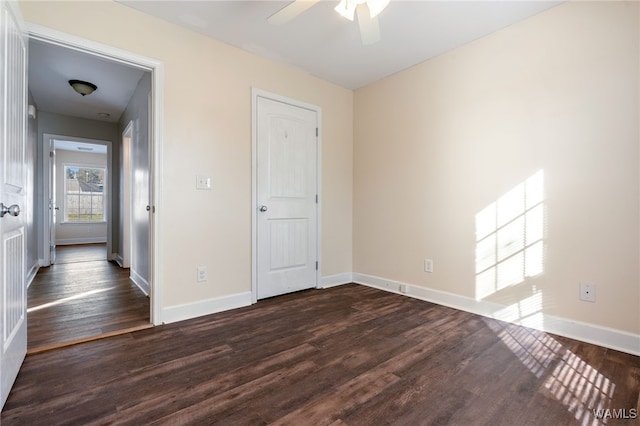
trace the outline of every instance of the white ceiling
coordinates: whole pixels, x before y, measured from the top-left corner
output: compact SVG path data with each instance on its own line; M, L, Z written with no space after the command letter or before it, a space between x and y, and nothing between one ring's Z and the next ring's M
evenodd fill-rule
M290 22L280 26L272 26L265 20L291 1L233 1L121 0L120 3L243 49L301 69L311 74L349 89L356 89L505 27L556 5L563 1L532 0L474 1L393 0L379 16L382 40L374 45L362 46L357 23L346 20L333 10L339 0L322 0ZM66 115L115 123L119 120L139 81L145 71L74 50L32 39L29 45L29 88L39 110ZM86 80L99 86L93 94L81 97L68 84L69 79ZM101 117L99 113L108 113L110 117Z
M382 41L366 47L361 44L357 22L348 21L333 10L339 0L323 0L283 26L273 26L265 20L292 1L217 1L117 0L122 4L246 50L299 68L309 73L349 89L356 89L460 46L562 3L558 1L537 0L469 1L448 0L443 1L421 0L407 1L393 0L379 16Z
M139 81L145 71L107 60L96 56L37 40L31 39L29 43L29 61L28 86L39 111L53 112L64 115L117 123L132 96ZM84 97L74 91L68 83L71 78L91 82L99 87L95 92ZM108 118L98 116L99 112L110 114Z

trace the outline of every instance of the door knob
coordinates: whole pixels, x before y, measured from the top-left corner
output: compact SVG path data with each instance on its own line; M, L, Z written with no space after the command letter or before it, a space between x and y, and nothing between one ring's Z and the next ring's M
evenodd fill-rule
M261 205L259 208L260 212L266 212L268 209L269 208L265 205Z
M12 205L8 207L6 206L2 203L0 203L0 218L4 217L7 213L10 215L15 217L19 215L21 210L19 206L16 204Z

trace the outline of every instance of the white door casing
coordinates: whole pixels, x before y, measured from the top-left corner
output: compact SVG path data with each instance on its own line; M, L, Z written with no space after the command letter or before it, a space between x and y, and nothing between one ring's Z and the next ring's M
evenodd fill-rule
M25 165L25 153L27 130L27 39L23 30L23 25L16 3L2 0L0 4L0 110L0 201L6 207L14 206L0 218L0 257L1 261L0 278L0 408L4 405L26 354L27 342L26 289L26 238L25 213L18 210L27 207L27 171Z
M312 107L295 105L289 102L257 95L254 99L255 105L255 210L255 231L254 235L256 283L255 296L260 299L310 288L317 287L318 249L318 141L319 112Z
M113 153L111 141L84 138L65 135L44 133L42 139L41 153L43 160L49 158L49 161L43 161L41 175L43 179L42 210L39 215L35 215L42 225L43 232L39 237L38 243L41 251L40 266L45 267L49 266L55 262L56 234L55 221L60 219L58 216L60 203L64 202L56 193L56 155L55 150L57 141L67 141L85 143L105 146L107 151L106 200L107 222L107 259L112 260L110 256L112 252L112 233L113 221L111 211L113 203L112 198L113 191L110 171L113 167Z

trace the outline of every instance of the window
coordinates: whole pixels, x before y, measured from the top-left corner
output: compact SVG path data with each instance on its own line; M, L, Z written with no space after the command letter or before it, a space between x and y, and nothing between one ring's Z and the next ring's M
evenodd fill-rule
M64 165L64 172L65 179L64 192L65 213L64 218L65 222L105 222L105 200L104 193L106 169L104 168L89 166L78 166Z

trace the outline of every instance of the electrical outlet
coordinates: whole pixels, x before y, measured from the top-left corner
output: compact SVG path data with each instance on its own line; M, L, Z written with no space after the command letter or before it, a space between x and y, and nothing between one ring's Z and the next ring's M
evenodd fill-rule
M580 292L579 297L581 301L595 302L596 300L596 287L594 284L586 283L580 283Z
M207 281L207 267L203 266L199 266L198 268L197 266L197 282L203 282Z
M434 272L433 271L433 260L431 259L425 259L424 262L424 271L430 273Z
M212 185L211 184L211 178L207 176L202 176L198 175L197 177L196 175L196 189L201 190L210 190Z
M408 288L407 284L400 284L399 287L399 292L403 294L407 294L408 292Z

